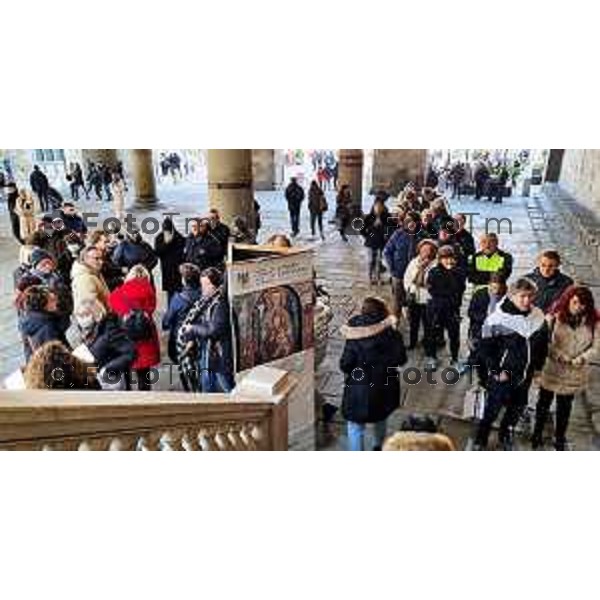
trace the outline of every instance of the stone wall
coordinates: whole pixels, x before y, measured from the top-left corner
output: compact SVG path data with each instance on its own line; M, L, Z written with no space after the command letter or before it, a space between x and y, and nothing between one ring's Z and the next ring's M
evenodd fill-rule
M413 181L419 185L423 184L427 162L427 149L389 149L387 150L375 150L374 154L372 190L384 189L396 196L408 182Z
M258 191L271 191L276 189L276 174L275 151L267 149L252 149L253 176L254 189Z
M560 185L581 203L589 208L600 212L600 150L594 149L567 149L564 155L560 180Z

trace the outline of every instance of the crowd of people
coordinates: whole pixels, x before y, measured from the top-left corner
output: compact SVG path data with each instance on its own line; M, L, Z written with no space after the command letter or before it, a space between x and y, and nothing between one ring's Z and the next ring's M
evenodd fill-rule
M213 210L205 217L186 220L190 231L180 232L168 216L152 245L144 240L140 232L132 228L123 233L108 233L103 230L89 232L83 219L72 202L65 202L60 211L36 219L34 209L26 230L19 227L20 263L14 274L15 305L25 361L24 380L28 388L102 389L111 390L152 390L161 361L161 335L166 336L167 352L172 365L177 365L183 387L186 391L210 393L231 391L235 385L229 308L225 288L225 268L229 242L256 243L255 234L243 217L236 218L232 229L220 221L219 211ZM162 333L156 325L159 294L155 281L157 268L161 271L162 291L167 295L167 309L161 320ZM53 376L57 369L62 377Z
M511 195L523 170L523 166L519 160L510 161L504 160L493 162L488 158L482 157L472 162L468 161L459 161L452 163L448 163L441 167L430 165L425 182L426 186L432 188L444 188L450 191L453 199L459 199L463 196L472 196L477 200L487 199L491 203L502 203L507 195Z
M387 193L378 193L368 214L358 217L349 186L341 186L336 197L335 222L344 242L350 233L359 233L369 251L368 271L372 287L391 281L393 302L391 308L376 295L365 299L361 311L342 329L347 341L340 364L346 380L342 409L348 424L349 448L364 449L367 424L375 424L375 448L382 449L387 435L387 420L400 404L400 378L390 378L390 368L398 369L407 364L420 344L424 351L426 368L437 369L441 349L449 345L449 369L474 372L488 399L475 439L476 449L487 449L493 428L500 415L499 443L505 450L513 447L515 429L528 404L534 377L539 385L532 448L543 448L545 429L554 401L556 405L555 449L566 450L569 421L575 396L586 387L590 362L600 356L599 318L591 291L561 272L561 256L554 250L544 251L526 277L513 278L514 260L495 233L485 233L477 242L467 227L465 214L451 214L448 202L435 187L408 185L394 202ZM14 235L21 245L19 265L14 274L15 304L25 360L24 379L27 388L152 389L154 372L161 363L161 332L165 337L168 359L178 367L183 389L193 392L229 392L235 386L230 312L224 285L228 242L254 244L261 222L258 202L254 225L239 215L228 228L214 209L205 217L188 220L188 231L182 232L168 216L151 246L135 228L124 233L89 232L74 202L66 202L50 215L43 173L36 167L31 176L31 191L7 185L7 201ZM323 219L329 208L325 192L315 179L307 193L294 178L285 191L293 238L301 232L301 209L307 197L312 235L324 237ZM106 182L115 201L115 181L124 182L121 171L89 164L87 189L78 163L68 169L73 199L94 189L107 195ZM158 267L167 301L166 313L157 319L158 295L155 278ZM284 236L274 236L268 243L288 246L292 243ZM58 368L69 373L67 379L50 376ZM400 332L405 321L408 331L408 345ZM367 378L356 378L357 370L369 369ZM460 327L466 317L469 328Z
M450 215L447 201L433 188L418 190L410 184L401 194L395 207L387 208L385 196L377 197L361 231L370 250L369 272L373 286L381 283L381 272L388 271L392 281L393 309L374 296L364 301L361 314L352 318L343 332L347 341L340 365L346 380L342 413L348 422L349 447L353 450L364 449L366 424L375 424L375 449L382 449L388 418L400 405L400 379L389 374L409 362L409 353L422 343L426 369L437 369L439 350L449 344L450 356L448 367L461 375L470 369L486 393L485 410L475 437L475 449L486 450L493 427L502 413L498 437L500 447L506 450L514 448L514 432L528 405L534 377L539 386L532 446L535 450L545 446L544 434L552 403L556 400L555 450L567 449L567 433L574 397L587 387L590 362L600 357L600 319L591 290L578 284L561 271L561 256L554 250L544 251L526 277L513 278L513 255L501 249L498 235L488 232L480 238L478 248L462 214ZM399 325L406 318L410 337L407 348L399 331ZM469 320L468 339L461 339L461 322L465 316ZM469 285L472 292L469 303L465 303L465 294ZM468 348L468 355L461 361L461 348Z

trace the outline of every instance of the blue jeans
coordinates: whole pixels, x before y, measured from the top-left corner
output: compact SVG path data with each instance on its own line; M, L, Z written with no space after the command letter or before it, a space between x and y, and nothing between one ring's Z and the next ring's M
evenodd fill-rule
M214 371L204 370L201 373L201 385L202 393L212 394L215 393L229 394L235 387L235 378L229 373L219 373Z
M348 451L365 451L365 437L367 425L357 423L349 422L347 423L348 445ZM387 432L387 420L385 420L374 424L374 436L375 440L374 447L379 448L383 447Z

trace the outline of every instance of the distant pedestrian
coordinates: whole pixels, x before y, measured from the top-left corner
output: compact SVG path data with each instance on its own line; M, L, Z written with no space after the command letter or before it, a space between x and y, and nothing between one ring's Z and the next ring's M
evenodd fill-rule
M31 188L38 198L40 203L41 209L44 212L48 212L49 208L49 195L50 185L47 176L43 173L38 165L35 165L33 171L30 176L30 184Z
M318 224L320 236L323 241L325 240L323 225L323 215L327 212L328 208L327 200L323 191L319 186L316 181L313 181L309 190L309 201L308 206L310 214L310 220L312 236L315 237L316 233L316 225Z
M170 217L166 217L163 222L162 227L162 232L158 234L155 240L155 252L160 261L162 276L162 288L167 294L168 301L170 302L174 294L181 289L181 275L179 270L183 260L185 245L185 239L182 235L175 227L174 223Z
M299 185L296 178L292 178L290 184L287 188L285 194L286 200L287 200L291 223L292 237L297 237L300 232L300 221L301 207L305 197L304 189Z

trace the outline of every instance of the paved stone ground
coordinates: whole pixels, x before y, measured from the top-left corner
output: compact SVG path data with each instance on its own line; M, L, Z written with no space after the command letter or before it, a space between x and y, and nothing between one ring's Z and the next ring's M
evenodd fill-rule
M340 406L344 380L337 367L344 343L338 330L360 306L366 296L376 294L391 300L391 290L388 284L372 289L367 276L367 252L360 237L351 237L348 245L342 242L333 225L327 223L326 242L311 239L308 230L308 216L303 214L303 233L298 243L315 243L320 247L315 261L319 280L331 294L334 314L326 356L318 370L316 383L318 402L327 401ZM572 235L560 227L550 227L531 218L542 205L549 214L556 212L556 199L543 197L539 199L513 198L501 206L465 199L453 203L453 210L478 214L472 218L475 237L484 232L487 218L510 219L513 227L511 235L506 222L502 224L502 246L515 255L516 274L524 274L530 270L540 249L551 246L559 247L567 256L567 269L574 275L600 291L600 274L597 270L598 262L587 249L574 244ZM468 377L455 386L421 384L417 386L403 386L403 407L390 421L390 430L397 428L408 413L428 414L440 419L442 427L464 448L472 429L471 424L461 420L462 401L469 384ZM0 304L0 379L17 368L22 359L12 300L12 273L17 264L18 247L10 235L8 217L0 206L0 279L2 283ZM160 217L166 212L182 212L175 222L183 229L183 220L187 217L206 213L207 193L205 185L183 182L176 186L169 184L160 187L161 206L151 211L133 211L140 217ZM595 374L592 392L576 404L570 434L576 450L591 450L597 447L597 428L600 424L600 372ZM287 210L281 192L257 193L263 209L263 239L274 233L288 230ZM344 424L337 418L331 425L317 425L318 447L323 450L341 450L346 444ZM101 212L101 218L110 216L110 204L82 203L81 210ZM159 390L176 389L177 384L170 385L168 369L162 375ZM422 366L423 354L419 347L410 358L409 366ZM305 445L301 442L293 449L310 449L308 438ZM157 317L158 321L165 307L163 298ZM520 449L528 448L523 440ZM445 361L447 357L442 353L439 358Z

